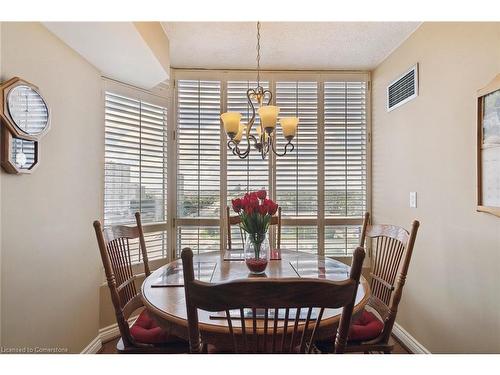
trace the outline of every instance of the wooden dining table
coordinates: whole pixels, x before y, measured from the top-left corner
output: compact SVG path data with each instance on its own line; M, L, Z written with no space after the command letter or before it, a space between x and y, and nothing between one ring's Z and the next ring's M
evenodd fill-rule
M329 258L303 252L281 250L281 259L270 260L264 275L258 276L250 275L244 261L235 256L230 260L224 260L229 256L216 252L209 252L195 255L193 261L196 270L196 265L204 269L204 274L200 276L200 280L207 281L214 283L255 277L284 278L292 277L328 279L336 281L346 280L349 276L350 267L339 261ZM179 259L159 268L143 281L142 288L142 299L148 311L160 326L172 334L188 341L188 327L184 287L182 285L182 277L178 277L179 283L166 286L162 284L166 274L176 270L181 270L181 260ZM216 344L230 340L230 334L226 319L221 319L216 313L199 310L199 327L204 342ZM317 335L317 340L327 340L333 337L340 319L342 309L325 309ZM357 293L353 314L353 318L363 310L371 294L369 285L365 279L361 277ZM240 323L234 322L235 327Z

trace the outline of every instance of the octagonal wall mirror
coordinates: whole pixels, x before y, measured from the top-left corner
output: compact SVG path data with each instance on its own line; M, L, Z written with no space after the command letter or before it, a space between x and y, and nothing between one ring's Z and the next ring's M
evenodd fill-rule
M7 127L14 137L28 140L37 141L49 130L50 124L50 113L49 108L45 100L36 86L22 79L15 77L1 85L2 104L1 115L3 124Z
M12 174L28 174L33 172L38 165L39 159L39 142L37 141L27 140L14 137L9 130L4 127L2 130L1 164L5 171Z
M1 164L6 173L19 174L31 173L38 165L39 161L39 140L48 132L50 125L50 112L47 103L36 86L18 77L14 77L0 85L0 114L2 126L1 153Z

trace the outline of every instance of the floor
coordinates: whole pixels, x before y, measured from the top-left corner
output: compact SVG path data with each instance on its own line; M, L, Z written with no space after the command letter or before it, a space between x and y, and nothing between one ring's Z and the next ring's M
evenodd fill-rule
M99 350L99 354L116 354L116 344L118 340L118 338L105 343L103 343L103 345L100 351ZM394 349L392 353L395 354L410 354L410 352L393 337L394 341L395 345Z

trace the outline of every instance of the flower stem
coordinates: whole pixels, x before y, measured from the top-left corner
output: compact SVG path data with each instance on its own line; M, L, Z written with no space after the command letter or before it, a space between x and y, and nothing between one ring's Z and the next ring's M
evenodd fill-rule
M263 242L265 238L266 233L252 233L251 236L251 242L252 242L254 246L255 258L258 259L259 259L261 248Z

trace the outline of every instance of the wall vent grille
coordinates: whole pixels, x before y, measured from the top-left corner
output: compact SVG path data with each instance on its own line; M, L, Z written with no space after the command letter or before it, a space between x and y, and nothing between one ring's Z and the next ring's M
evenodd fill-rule
M414 98L418 96L418 64L416 64L401 76L388 85L387 92L387 110L390 111L406 103Z

